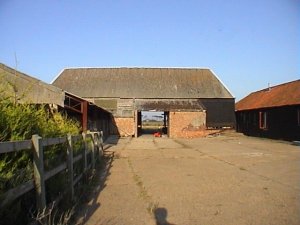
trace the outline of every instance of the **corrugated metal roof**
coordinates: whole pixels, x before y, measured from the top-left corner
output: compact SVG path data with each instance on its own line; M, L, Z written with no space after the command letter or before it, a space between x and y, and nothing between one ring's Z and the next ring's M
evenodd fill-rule
M266 108L282 106L293 105L300 105L300 79L295 81L289 82L268 88L252 93L238 102L236 104L236 110L238 111L254 109L262 108Z
M64 91L57 87L43 82L39 80L28 75L11 68L1 63L0 64L0 86L3 90L2 94L7 94L5 95L11 96L17 93L17 97L20 102L26 102L40 104L56 104L62 106L64 105L64 95L65 97Z
M126 98L233 98L230 92L214 74L211 70L207 69L164 68L78 68L76 69L65 69L55 80L53 84L58 87L75 94L87 98L91 97Z

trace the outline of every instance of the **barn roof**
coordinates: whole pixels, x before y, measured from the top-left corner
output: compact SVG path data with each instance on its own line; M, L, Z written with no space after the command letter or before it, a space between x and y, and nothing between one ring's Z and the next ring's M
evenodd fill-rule
M0 64L0 94L3 94L9 97L16 95L16 96L20 102L27 102L39 104L56 104L62 106L64 105L64 99L65 95L64 91L57 87L46 83L30 76L21 72L11 68L1 63Z
M236 104L236 111L249 110L253 109L266 108L283 106L294 105L300 105L300 80L296 80L294 81L282 84L261 90L250 94L238 102Z
M128 98L233 98L230 92L211 70L207 69L168 68L77 68L73 69L64 69L52 83L58 87L82 97L87 97Z

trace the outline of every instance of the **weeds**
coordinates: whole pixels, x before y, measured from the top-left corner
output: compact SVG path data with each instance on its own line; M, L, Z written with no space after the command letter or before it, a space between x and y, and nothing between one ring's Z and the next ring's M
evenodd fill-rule
M148 206L147 205L147 210L150 215L154 215L153 214L158 207L159 206L159 202L155 202L153 201L151 196L148 192L145 186L144 185L142 180L140 176L135 173L131 160L128 157L128 164L132 173L133 173L133 180L134 180L136 185L138 186L140 191L139 192L139 196L146 202Z
M155 210L159 207L159 203L158 202L152 203L154 202L150 202L147 208L148 213L152 214L151 215L155 213Z
M37 212L34 216L34 214L32 214L32 218L35 223L42 225L65 225L70 224L70 222L71 218L74 213L74 206L70 209L67 210L63 212L61 212L57 209L54 207L56 207L56 203L54 202L49 206L42 210Z

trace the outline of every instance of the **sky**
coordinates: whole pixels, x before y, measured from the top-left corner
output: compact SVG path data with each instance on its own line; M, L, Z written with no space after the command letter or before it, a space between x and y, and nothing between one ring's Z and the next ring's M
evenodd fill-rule
M39 0L0 0L0 62L36 78L49 83L65 68L76 67L177 67L208 68L212 69L235 97L237 101L254 91L278 84L295 80L300 78L300 0L156 0Z

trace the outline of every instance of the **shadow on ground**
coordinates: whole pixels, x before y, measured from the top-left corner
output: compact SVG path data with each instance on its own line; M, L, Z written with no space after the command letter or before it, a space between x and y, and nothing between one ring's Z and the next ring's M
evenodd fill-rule
M167 209L163 208L156 208L154 211L154 216L156 221L156 225L174 225L176 224L169 223L167 220L167 218L168 214Z
M101 205L97 200L101 192L106 186L106 180L110 175L110 171L114 158L114 152L107 150L117 144L119 140L119 136L109 136L105 142L103 147L104 153L98 166L96 169L96 173L91 181L88 185L86 193L80 197L83 203L80 207L75 218L76 225L81 225L85 224L94 213Z

